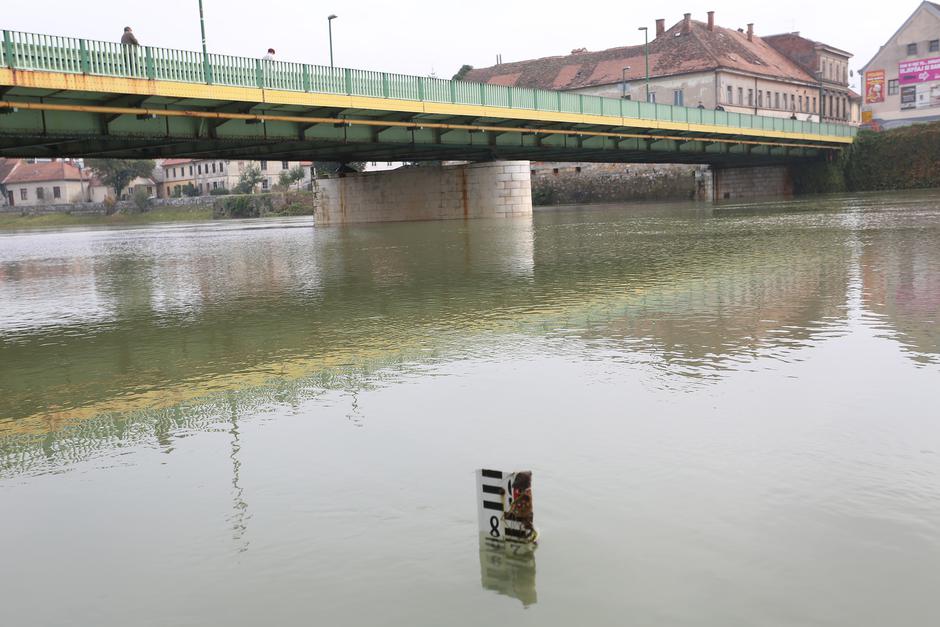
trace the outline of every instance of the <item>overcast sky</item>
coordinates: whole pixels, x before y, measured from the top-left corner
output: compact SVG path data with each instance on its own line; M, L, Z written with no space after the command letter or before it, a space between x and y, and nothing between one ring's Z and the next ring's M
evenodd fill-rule
M691 12L694 19L705 21L707 10L715 10L717 24L738 29L753 21L758 36L793 31L854 53L849 67L858 71L920 3L914 0L884 3L803 1L757 3L751 0L629 2L608 0L563 3L480 0L453 2L442 0L360 0L353 2L306 0L203 0L209 51L245 56L262 56L268 47L275 47L278 59L329 64L326 15L337 13L333 30L335 65L450 78L464 62L481 68L493 64L498 52L508 61L567 53L574 48L585 47L594 50L643 42L638 26L648 25L652 32L655 18L665 18L668 27L682 19L682 13ZM198 0L22 0L3 0L2 27L7 29L108 40L119 40L124 25L131 25L142 44L196 50L200 48Z

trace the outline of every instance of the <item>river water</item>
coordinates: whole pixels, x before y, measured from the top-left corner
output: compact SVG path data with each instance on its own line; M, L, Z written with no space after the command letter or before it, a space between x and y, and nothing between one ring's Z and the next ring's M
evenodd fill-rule
M585 207L538 211L532 219L409 223L316 229L305 219L165 225L128 229L72 229L0 233L0 607L4 625L438 625L927 626L940 618L940 193L841 196L710 208L687 206ZM543 539L534 554L492 550L477 536L474 469L533 470L535 515Z

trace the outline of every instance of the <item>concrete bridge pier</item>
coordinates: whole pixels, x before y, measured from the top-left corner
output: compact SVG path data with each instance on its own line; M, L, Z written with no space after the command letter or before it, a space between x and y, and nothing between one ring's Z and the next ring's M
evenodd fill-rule
M793 182L789 165L773 165L771 166L737 167L712 167L712 198L714 202L718 202L730 200L741 200L765 197L789 197L793 195Z
M494 161L450 166L406 167L394 170L349 175L345 177L318 181L320 192L316 221L318 225L340 225L353 223L525 216L533 213L529 161Z

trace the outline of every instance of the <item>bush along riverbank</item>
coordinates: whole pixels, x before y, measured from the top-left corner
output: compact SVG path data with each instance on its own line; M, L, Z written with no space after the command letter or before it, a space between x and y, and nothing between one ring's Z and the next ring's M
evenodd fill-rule
M292 192L245 195L219 196L213 202L212 216L214 219L237 218L249 218L283 216L294 216L315 215L318 201L318 193L314 191L290 191Z
M918 124L882 132L861 131L853 145L842 152L839 158L823 164L818 162L801 164L792 167L794 191L799 194L934 188L940 188L940 122L926 124Z
M124 201L117 203L86 203L66 205L46 205L31 207L0 207L0 229L47 228L85 225L89 226L128 225L173 222L203 221L216 219L314 215L316 211L317 192L297 192L163 199L148 199L144 202Z

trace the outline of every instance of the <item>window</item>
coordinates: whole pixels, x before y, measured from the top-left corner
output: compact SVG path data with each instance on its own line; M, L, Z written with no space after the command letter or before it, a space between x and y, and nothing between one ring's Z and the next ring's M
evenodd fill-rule
M652 103L656 103L656 93L654 92L650 92L649 97L649 102Z
M774 108L779 109L780 109L780 94L779 92L775 92L774 97L775 95L775 103Z
M928 52L936 52L940 51L940 39L929 40L928 47Z
M763 105L763 90L758 90L757 95L757 103L758 107L762 107Z
M53 196L56 200L57 199L61 198L61 188L58 186L54 186L53 189Z
M798 98L798 107L800 111L803 111L803 97L801 94Z
M726 102L729 104L733 104L733 88L729 85L727 88L727 95Z
M217 181L213 181L212 186L213 189L217 189L218 187L218 183Z
M752 89L748 89L748 106L754 106L754 90Z
M39 186L36 190L36 195L38 200L43 200L44 198L44 188Z
M553 168L553 175L555 175L559 174L559 169L557 168Z
M267 169L267 161L260 161L260 170L262 171L266 171Z
M21 200L27 200L28 198L28 190L24 188L20 188L20 196Z
M677 106L684 106L684 96L682 90L674 90L674 100L673 104Z
M189 175L192 176L193 174L193 167L191 164L189 167Z
M289 162L287 161L282 161L282 170L288 170L289 168Z
M214 162L212 162L211 167L211 172L214 173L216 172L216 163Z
M202 174L202 166L203 165L199 164L197 166L197 174Z
M899 92L899 83L898 79L893 79L888 81L888 95L897 95Z
M743 104L743 88L739 87L738 90L738 104L741 105Z
M907 44L907 55L916 55L918 52L918 47L917 43L910 43L912 44Z
M223 166L224 166L223 162L219 162L219 171L220 173L223 172Z
M265 178L262 182L262 189L267 190L269 187L269 182L267 178ZM267 162L263 162L261 163L265 163Z
M581 170L582 172L581 166L576 166L575 169L576 173L581 173Z
M813 96L812 103L812 111L813 113L817 113L817 98Z

